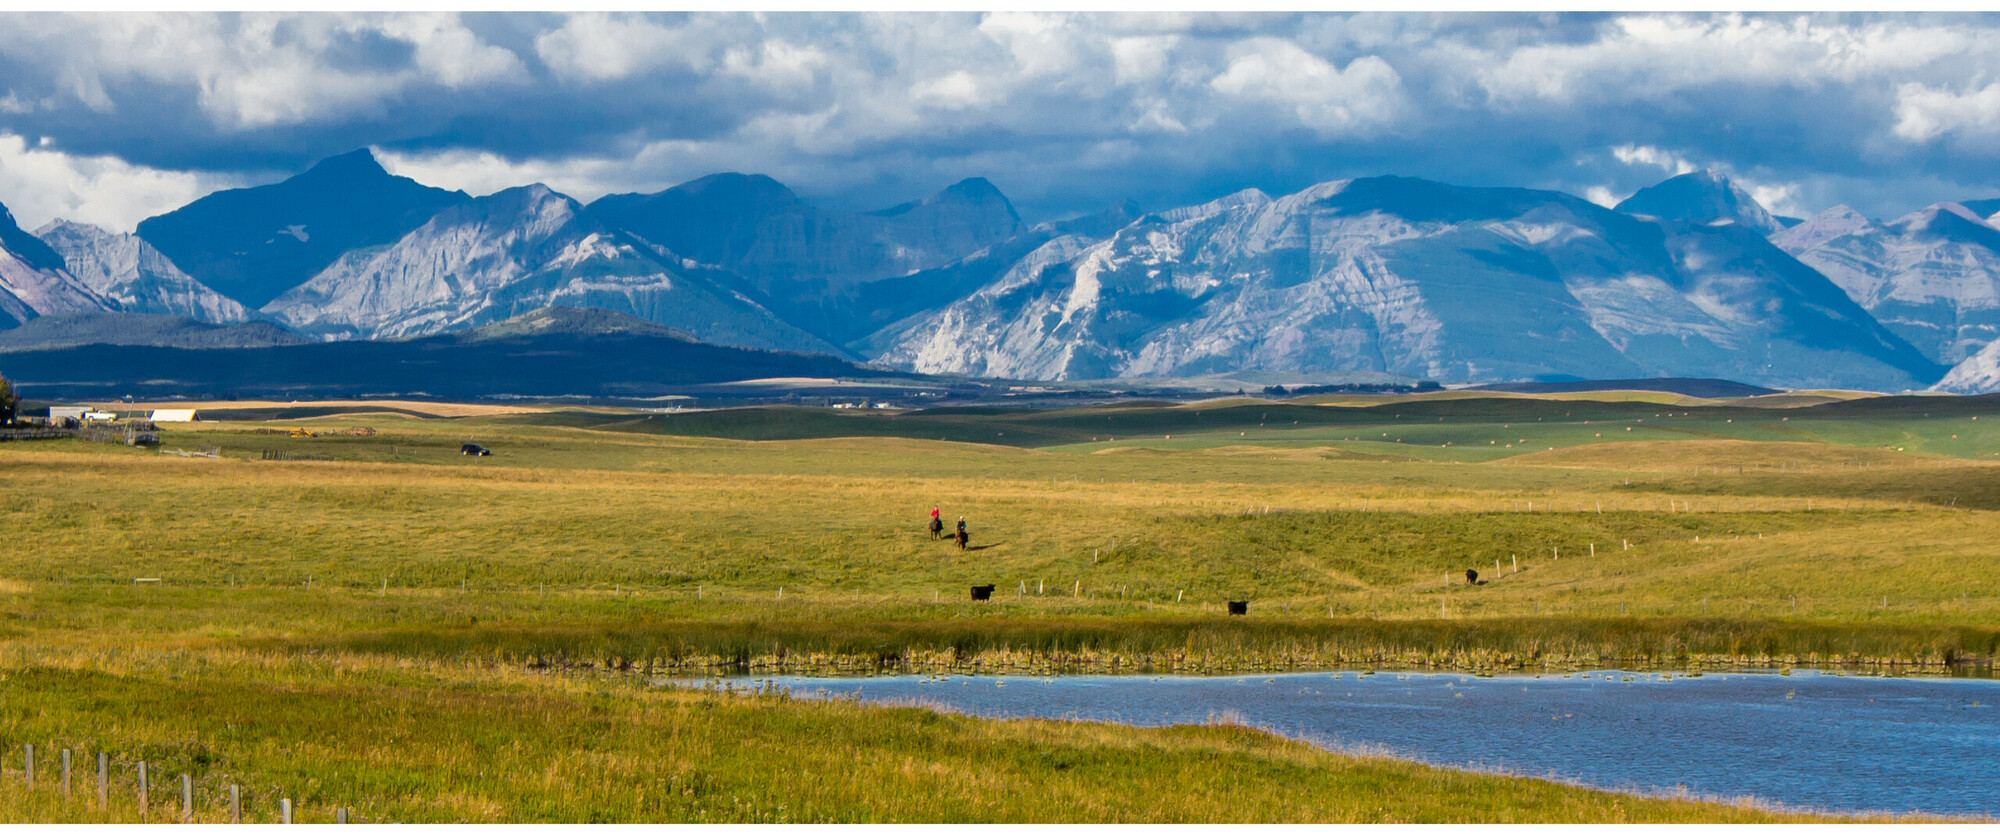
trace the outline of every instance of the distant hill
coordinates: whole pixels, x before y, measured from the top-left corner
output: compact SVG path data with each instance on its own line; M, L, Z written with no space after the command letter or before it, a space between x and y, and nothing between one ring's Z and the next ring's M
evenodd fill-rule
M695 337L682 331L627 314L598 308L549 307L474 329L462 335L468 341L481 341L560 334L572 336L613 335L648 336L688 342L698 342Z
M1782 391L1718 379L1657 378L1651 379L1591 380L1564 382L1537 382L1507 383L1476 386L1473 390L1535 394L1568 393L1623 390L1664 392L1685 396L1714 399L1762 396L1780 393Z
M0 353L0 370L32 397L72 399L130 395L145 397L178 395L223 398L308 398L400 395L468 399L496 395L549 396L647 397L673 393L678 387L743 380L791 377L883 378L903 375L822 356L717 346L691 341L687 335L618 313L553 309L536 311L472 331L403 340L289 344L255 347L200 348L98 344Z
M231 325L210 324L175 315L95 312L64 314L36 318L15 329L0 331L0 352L60 348L93 344L211 349L216 348L260 347L301 344L311 341L266 321Z

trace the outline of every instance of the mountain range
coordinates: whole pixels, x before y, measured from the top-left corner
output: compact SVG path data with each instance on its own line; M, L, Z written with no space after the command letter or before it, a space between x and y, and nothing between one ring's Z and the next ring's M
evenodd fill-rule
M1205 205L1141 217L1106 237L1060 235L1014 263L998 278L935 314L904 323L883 358L922 372L1039 378L1193 375L1228 370L1371 370L1451 382L1649 376L1723 376L1759 384L1904 388L1930 383L1943 371L1883 328L1839 289L1744 225L1635 217L1562 194L1524 189L1464 188L1408 178L1378 177L1323 184L1279 199L1248 190Z
M652 321L716 345L817 354L918 372L1045 380L1185 376L1237 371L1376 372L1455 383L1717 376L1769 387L2000 390L2000 355L1979 359L2000 334L2000 201L1946 202L1882 223L1840 206L1803 221L1774 216L1727 176L1708 170L1673 177L1609 208L1558 192L1523 188L1472 188L1398 176L1329 181L1283 196L1248 190L1202 204L1146 213L1128 202L1094 215L1029 225L990 181L968 178L926 198L871 212L816 207L770 177L719 173L652 194L612 194L586 205L538 184L475 197L388 174L366 150L331 158L282 183L214 193L121 234L60 220L27 234L0 213L0 329L94 313L176 316L213 324L267 323L318 341L404 340L467 331L549 307L600 308ZM100 322L44 327L50 334L105 330ZM24 347L41 329L5 341Z

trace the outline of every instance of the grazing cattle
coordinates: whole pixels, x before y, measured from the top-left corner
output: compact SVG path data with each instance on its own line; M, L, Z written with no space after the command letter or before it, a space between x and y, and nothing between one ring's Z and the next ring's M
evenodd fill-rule
M1468 569L1465 574L1468 584L1473 585L1478 584L1478 574L1476 570Z

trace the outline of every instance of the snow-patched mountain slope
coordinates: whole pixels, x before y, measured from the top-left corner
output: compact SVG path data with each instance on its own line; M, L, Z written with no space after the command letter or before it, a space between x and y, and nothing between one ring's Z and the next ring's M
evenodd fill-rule
M40 315L117 310L117 304L68 273L63 257L44 242L20 229L9 210L0 205L0 328L12 328Z
M2000 393L2000 340L1995 340L1954 366L1931 390L1970 395Z
M2000 231L1958 203L1938 203L1884 224L1872 221L1843 205L1828 210L1799 225L1771 237L1774 243L1830 278L1883 324L1935 360L1950 365L1971 355L2000 336Z
M148 243L134 235L115 233L100 227L58 219L33 232L62 257L74 277L114 303L120 312L176 315L213 323L236 323L248 320L248 313L239 303L223 296L184 273Z
M1140 218L1107 237L1061 236L1043 244L965 300L897 326L880 358L918 371L1048 379L1197 374L1225 370L1381 371L1456 383L1558 377L1720 376L1775 386L1851 386L1895 390L1928 384L1944 371L1878 325L1835 286L1743 225L1639 219L1556 192L1458 187L1415 179L1381 177L1326 183L1275 200L1253 190L1206 204Z
M414 336L474 327L549 306L596 307L622 312L677 328L716 344L834 353L838 350L784 323L749 300L700 279L674 270L584 213L577 202L538 184L507 190L448 208L392 245L349 252L322 273L271 302L262 310L299 332L324 336L376 338Z
M1638 215L1706 223L1733 222L1767 236L1784 228L1783 223L1773 216L1752 196L1719 171L1710 169L1677 176L1639 191L1616 206L1617 211Z

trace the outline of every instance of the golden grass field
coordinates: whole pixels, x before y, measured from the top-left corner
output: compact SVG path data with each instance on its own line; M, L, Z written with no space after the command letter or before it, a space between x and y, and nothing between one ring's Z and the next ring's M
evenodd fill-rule
M743 671L1242 671L1387 665L1479 670L1777 663L1939 673L1989 664L2000 643L2000 564L1987 555L2000 534L2000 419L1972 415L1815 418L1806 409L1740 405L1729 411L1628 397L1621 408L1696 408L1597 418L1447 417L1297 426L1214 422L1224 405L1074 412L1047 418L1070 434L1151 419L1156 433L1018 446L887 436L753 440L685 435L653 422L567 424L549 411L404 404L409 412L167 427L163 450L220 449L214 460L70 440L0 444L0 516L10 534L0 568L0 751L18 781L20 744L114 754L123 775L110 811L54 797L47 764L33 793L0 779L0 817L12 821L134 820L130 768L138 761L196 778L200 819L219 820L225 784L242 785L259 820L285 795L312 821L351 806L358 821L1720 821L1777 819L1757 808L1617 795L1549 783L1333 754L1234 726L1150 730L1057 722L995 722L919 711L657 688L647 676ZM960 552L921 529L931 505L968 520L975 550ZM358 425L376 434L297 439L260 428ZM972 417L955 432L1022 433L1025 416ZM178 791L160 779L147 818L178 817ZM967 601L967 586L999 585L991 603ZM490 459L459 456L462 441L493 447ZM263 461L264 449L332 460ZM1250 600L1250 617L1223 616L1227 600Z

